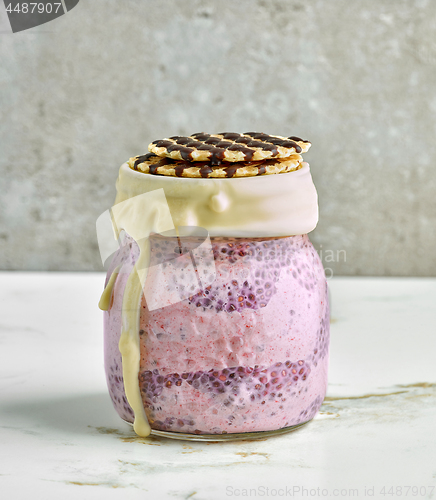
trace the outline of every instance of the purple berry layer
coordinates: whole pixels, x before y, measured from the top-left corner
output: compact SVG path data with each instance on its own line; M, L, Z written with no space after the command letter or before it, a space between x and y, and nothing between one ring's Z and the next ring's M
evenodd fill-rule
M216 279L212 284L167 307L149 311L143 298L140 317L141 364L138 382L147 416L153 429L196 434L217 434L274 430L302 423L313 418L323 401L327 385L329 330L329 314L326 282L321 262L307 236L273 239L211 238L216 270ZM120 417L132 422L131 408L126 401L122 385L121 360L117 346L121 329L121 301L127 275L120 275L116 283L112 308L105 315L106 351L106 367L111 396ZM196 284L188 279L185 267L173 259L181 249L172 238L153 237L151 242L154 262L162 263L159 271L175 290L194 289ZM127 271L138 255L134 244L121 258Z

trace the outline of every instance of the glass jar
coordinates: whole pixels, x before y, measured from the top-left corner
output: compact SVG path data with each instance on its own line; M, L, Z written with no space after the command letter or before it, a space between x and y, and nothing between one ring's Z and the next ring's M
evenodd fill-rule
M188 297L167 306L150 310L142 295L139 317L139 335L140 355L138 383L144 409L153 434L186 439L204 440L243 439L291 431L312 419L318 411L326 395L329 339L329 310L326 279L320 258L306 235L260 238L210 237L216 272L214 280ZM109 309L104 313L105 365L108 387L115 409L123 420L132 423L135 416L124 391L122 359L118 345L122 328L123 295L127 280L138 258L139 250L135 241L126 235L122 246L113 259L106 280L107 285L114 270L118 272L113 288ZM150 254L156 258L181 252L178 239L155 234L150 236ZM183 273L183 259L173 258L170 266L162 265L159 271L176 290L186 287L186 279Z

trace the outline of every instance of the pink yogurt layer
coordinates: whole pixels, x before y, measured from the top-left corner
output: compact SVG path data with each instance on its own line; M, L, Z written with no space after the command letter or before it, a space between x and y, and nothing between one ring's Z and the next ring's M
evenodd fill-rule
M322 264L307 235L275 239L211 238L215 262L216 278L212 285L188 298L163 308L149 311L143 297L140 316L140 337L141 355L139 383L146 413L152 429L197 434L213 434L268 431L300 424L312 419L321 405L327 389L329 326L329 311L326 281ZM105 364L109 391L116 410L125 421L133 422L133 413L125 397L122 376L122 363L118 345L121 329L122 295L128 275L139 255L136 245L129 242L118 252L107 275L121 262L122 268L114 288L112 307L105 314ZM174 247L174 241L152 240L152 252L165 252ZM183 280L173 265L168 272L176 288Z

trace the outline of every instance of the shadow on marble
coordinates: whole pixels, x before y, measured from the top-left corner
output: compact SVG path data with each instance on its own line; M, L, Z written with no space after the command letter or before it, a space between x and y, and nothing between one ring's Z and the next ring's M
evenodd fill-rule
M44 434L48 431L54 433L82 435L106 435L120 441L151 444L166 443L173 440L162 437L154 436L147 438L139 438L134 432L131 426L120 419L113 407L109 397L106 393L95 393L93 394L82 394L41 399L23 399L18 401L3 400L0 404L0 428L20 431L29 434ZM402 414L415 415L426 409L435 408L436 384L424 383L397 386L383 394L369 394L362 396L338 397L326 397L318 417L307 425L315 432L324 418L352 416L354 413L384 420L396 420ZM308 431L304 429L296 429L292 434ZM396 410L392 415L387 409Z
M36 400L25 400L18 402L3 401L0 405L0 418L3 428L5 423L11 428L26 428L30 432L49 430L63 433L88 435L97 433L103 433L101 429L108 429L128 437L134 436L132 428L121 420L116 413L107 394L100 393Z
M249 443L271 440L275 441L281 439L281 435L236 441L217 441L205 442L186 440L177 440L159 436L139 437L134 433L132 426L120 419L112 405L109 396L104 393L96 393L65 397L41 399L40 400L32 399L17 401L1 401L0 406L0 429L36 436L58 435L82 437L104 435L110 441L158 446L180 446L194 450L201 449L205 446L212 445L222 448L243 447ZM311 425L310 422L300 428L295 429L291 434L298 434Z

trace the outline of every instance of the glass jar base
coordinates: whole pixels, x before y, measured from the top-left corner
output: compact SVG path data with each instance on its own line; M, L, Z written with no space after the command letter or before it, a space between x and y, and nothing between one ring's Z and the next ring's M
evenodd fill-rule
M157 430L151 429L151 436L164 437L170 439L209 442L236 441L241 440L253 440L266 438L292 432L310 422L312 419L296 425L275 430L252 432L216 434L192 434ZM132 426L134 425L128 422Z

